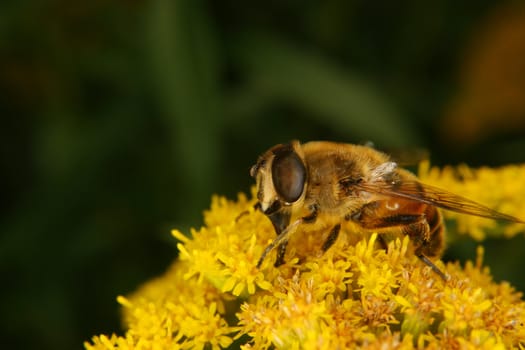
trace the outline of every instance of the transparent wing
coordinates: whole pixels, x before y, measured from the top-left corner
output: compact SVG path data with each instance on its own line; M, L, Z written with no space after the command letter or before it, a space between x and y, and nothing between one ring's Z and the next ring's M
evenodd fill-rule
M502 220L519 223L525 223L525 221L509 215L504 214L471 200L439 188L411 180L401 180L391 183L380 181L369 183L363 182L355 185L356 188L372 193L383 195L408 199L424 203L448 210L497 220Z

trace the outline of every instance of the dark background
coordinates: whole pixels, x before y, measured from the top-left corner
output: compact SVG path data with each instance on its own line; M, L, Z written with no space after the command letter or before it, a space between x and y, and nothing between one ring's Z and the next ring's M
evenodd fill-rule
M94 334L120 332L119 308L115 296L133 291L139 284L162 272L176 256L175 241L169 234L172 227L184 230L201 224L201 212L207 208L212 192L233 197L252 186L247 171L260 153L276 143L295 139L306 140L323 139L356 143L372 141L382 149L429 149L433 164L497 165L525 161L525 11L521 1L330 1L112 1L9 1L0 3L0 148L1 152L0 287L0 344L14 348L64 349L77 348ZM497 280L506 279L525 291L522 273L525 241L520 237L486 242L488 262ZM474 258L476 242L466 239L449 248L446 259Z

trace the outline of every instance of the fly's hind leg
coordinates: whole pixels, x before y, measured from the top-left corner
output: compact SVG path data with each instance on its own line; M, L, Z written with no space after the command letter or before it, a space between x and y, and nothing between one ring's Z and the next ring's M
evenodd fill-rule
M415 255L445 281L450 278L436 266L429 258L427 254L431 256L433 251L437 252L441 251L442 239L437 233L438 225L431 221L433 227L432 232L427 221L427 213L423 214L418 213L414 214L397 213L393 215L384 215L383 207L373 202L360 211L347 216L352 220L360 224L363 228L376 231L391 230L389 229L401 228L404 234L409 236L415 247ZM435 213L434 216L430 216L431 220L438 220L439 216Z
M423 219L419 221L411 224L406 225L403 229L404 234L408 234L414 243L415 247L415 254L422 262L428 266L438 275L444 280L447 281L449 278L449 276L439 269L427 256L424 252L428 250L432 244L430 230L427 220Z
M428 266L438 275L445 281L448 281L450 278L450 276L442 271L425 255L421 253L418 254L416 250L416 256L424 263Z

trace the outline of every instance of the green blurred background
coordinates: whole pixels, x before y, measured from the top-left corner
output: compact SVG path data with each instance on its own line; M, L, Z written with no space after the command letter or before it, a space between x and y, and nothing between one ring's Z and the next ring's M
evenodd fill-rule
M358 143L372 140L381 149L428 149L434 164L498 165L525 161L525 8L522 1L394 1L202 1L138 0L70 2L61 0L39 1L10 0L0 3L0 80L2 205L0 227L0 344L15 349L76 349L94 334L120 332L119 309L114 297L133 291L141 283L162 272L177 255L170 229L199 226L213 192L231 197L250 188L249 168L261 152L274 144L296 138L302 140L324 139ZM510 241L487 241L487 259L497 280L506 279L525 291L522 269L525 241L520 236ZM474 258L476 243L466 239L449 248L446 259Z

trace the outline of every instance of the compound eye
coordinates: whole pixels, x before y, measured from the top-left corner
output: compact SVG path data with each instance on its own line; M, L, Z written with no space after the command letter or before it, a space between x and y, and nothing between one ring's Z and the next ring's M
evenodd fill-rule
M306 170L304 164L296 153L291 150L287 152L280 152L275 155L272 165L272 178L275 189L278 195L288 203L292 203L298 200L303 191L306 178Z

